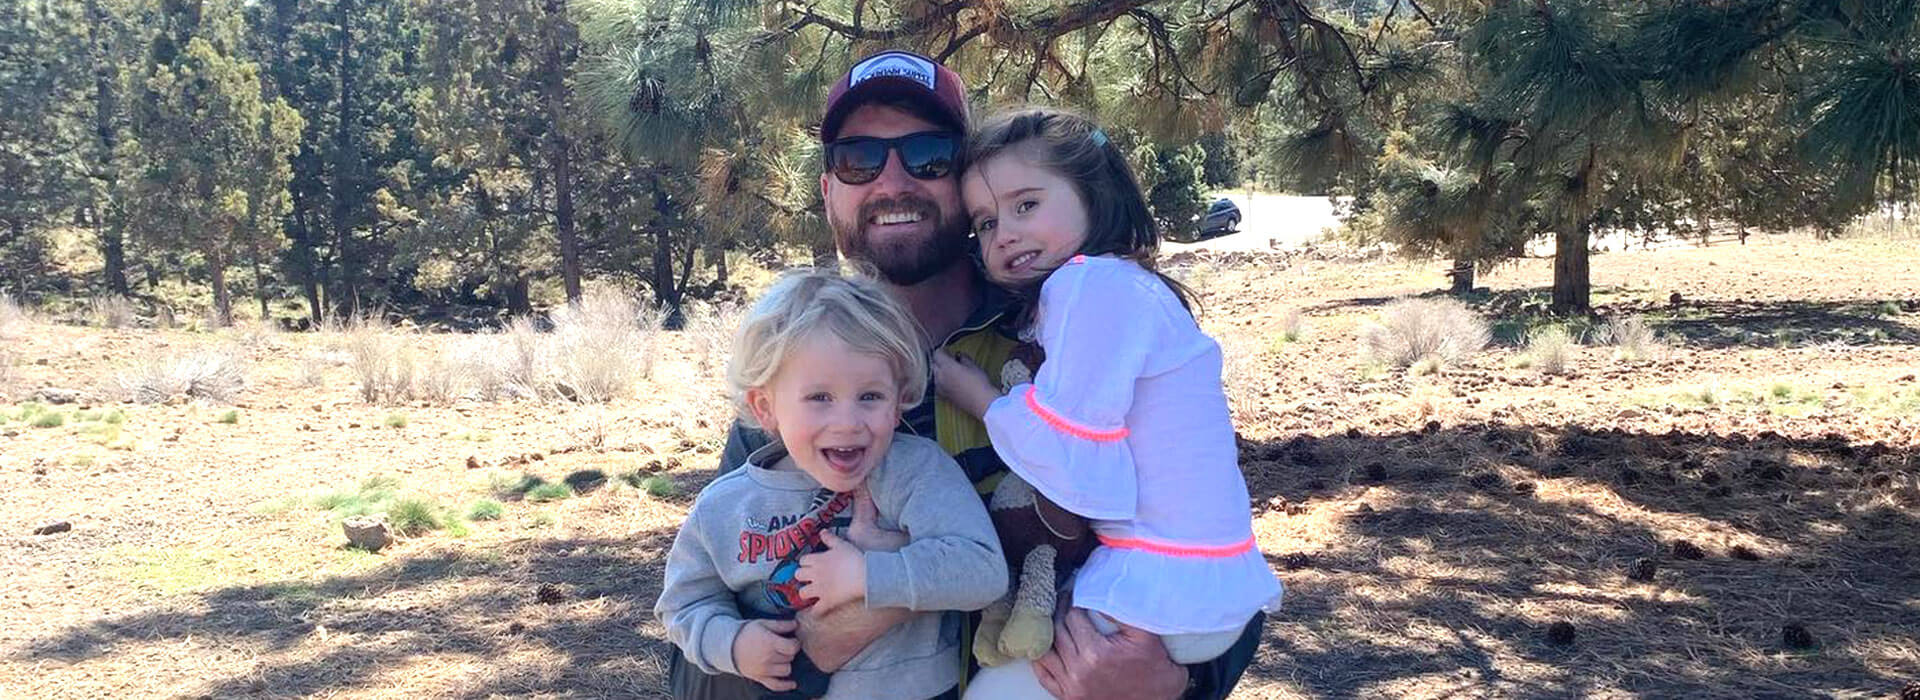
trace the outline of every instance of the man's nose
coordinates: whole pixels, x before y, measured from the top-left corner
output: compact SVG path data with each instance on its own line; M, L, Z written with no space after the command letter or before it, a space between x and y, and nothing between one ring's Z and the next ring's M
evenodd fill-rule
M872 184L878 193L882 194L913 191L917 188L914 178L906 172L904 164L896 150L888 149L887 159L879 175Z

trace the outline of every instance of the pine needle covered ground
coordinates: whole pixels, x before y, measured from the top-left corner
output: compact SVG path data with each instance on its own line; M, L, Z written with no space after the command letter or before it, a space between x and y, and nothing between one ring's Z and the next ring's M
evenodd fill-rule
M1660 337L1612 343L1591 324L1566 324L1575 344L1552 374L1527 361L1551 274L1547 260L1526 260L1481 279L1499 292L1470 302L1492 327L1492 345L1462 358L1395 369L1364 364L1355 335L1396 297L1432 289L1440 265L1254 254L1183 254L1169 264L1203 298L1203 322L1223 339L1259 538L1290 590L1237 697L1875 697L1920 677L1920 307L1920 257L1906 240L1758 237L1749 244L1606 254L1595 270L1596 305L1613 318L1637 318ZM498 399L364 401L340 334L209 334L59 325L40 319L9 327L0 449L0 685L15 696L663 697L667 646L650 611L667 545L698 488L713 476L725 416L709 338L661 332L654 364L625 397L591 406L502 384ZM228 405L178 395L151 403L116 403L103 393L151 357L188 357L217 346L243 364L247 380ZM376 555L346 548L338 521L370 512L404 520L411 533ZM81 403L28 402L43 386L86 391ZM70 532L31 534L49 521L68 521ZM415 373L454 371L421 359Z

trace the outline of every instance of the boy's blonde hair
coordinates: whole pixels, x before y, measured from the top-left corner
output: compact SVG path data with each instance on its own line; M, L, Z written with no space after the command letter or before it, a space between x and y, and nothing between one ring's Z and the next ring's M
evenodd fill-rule
M829 268L800 268L782 275L743 317L735 334L733 349L726 376L728 389L741 422L760 428L747 403L747 391L771 383L791 350L802 340L822 332L830 333L856 350L885 358L898 381L901 411L917 406L924 398L928 368L920 325L869 276L846 275Z

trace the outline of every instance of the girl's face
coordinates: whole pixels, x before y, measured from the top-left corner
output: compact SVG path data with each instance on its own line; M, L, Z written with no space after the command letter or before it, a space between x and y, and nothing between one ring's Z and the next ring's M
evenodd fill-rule
M794 465L827 488L839 492L856 490L884 459L901 412L899 397L901 383L884 357L859 351L829 332L802 339L792 348L769 385L748 390L748 404L759 423L783 442Z
M1028 155L1031 145L1016 145L969 167L962 179L963 200L982 251L988 277L999 284L1013 286L1039 279L1077 254L1088 237L1088 208L1072 183L1048 169L1035 165Z

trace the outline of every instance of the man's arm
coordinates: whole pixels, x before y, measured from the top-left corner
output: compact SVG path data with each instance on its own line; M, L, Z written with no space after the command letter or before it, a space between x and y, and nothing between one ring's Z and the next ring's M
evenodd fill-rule
M803 650L816 667L830 673L838 669L893 627L918 613L902 608L867 609L861 600L829 610L819 611L810 608L799 613L799 637Z

